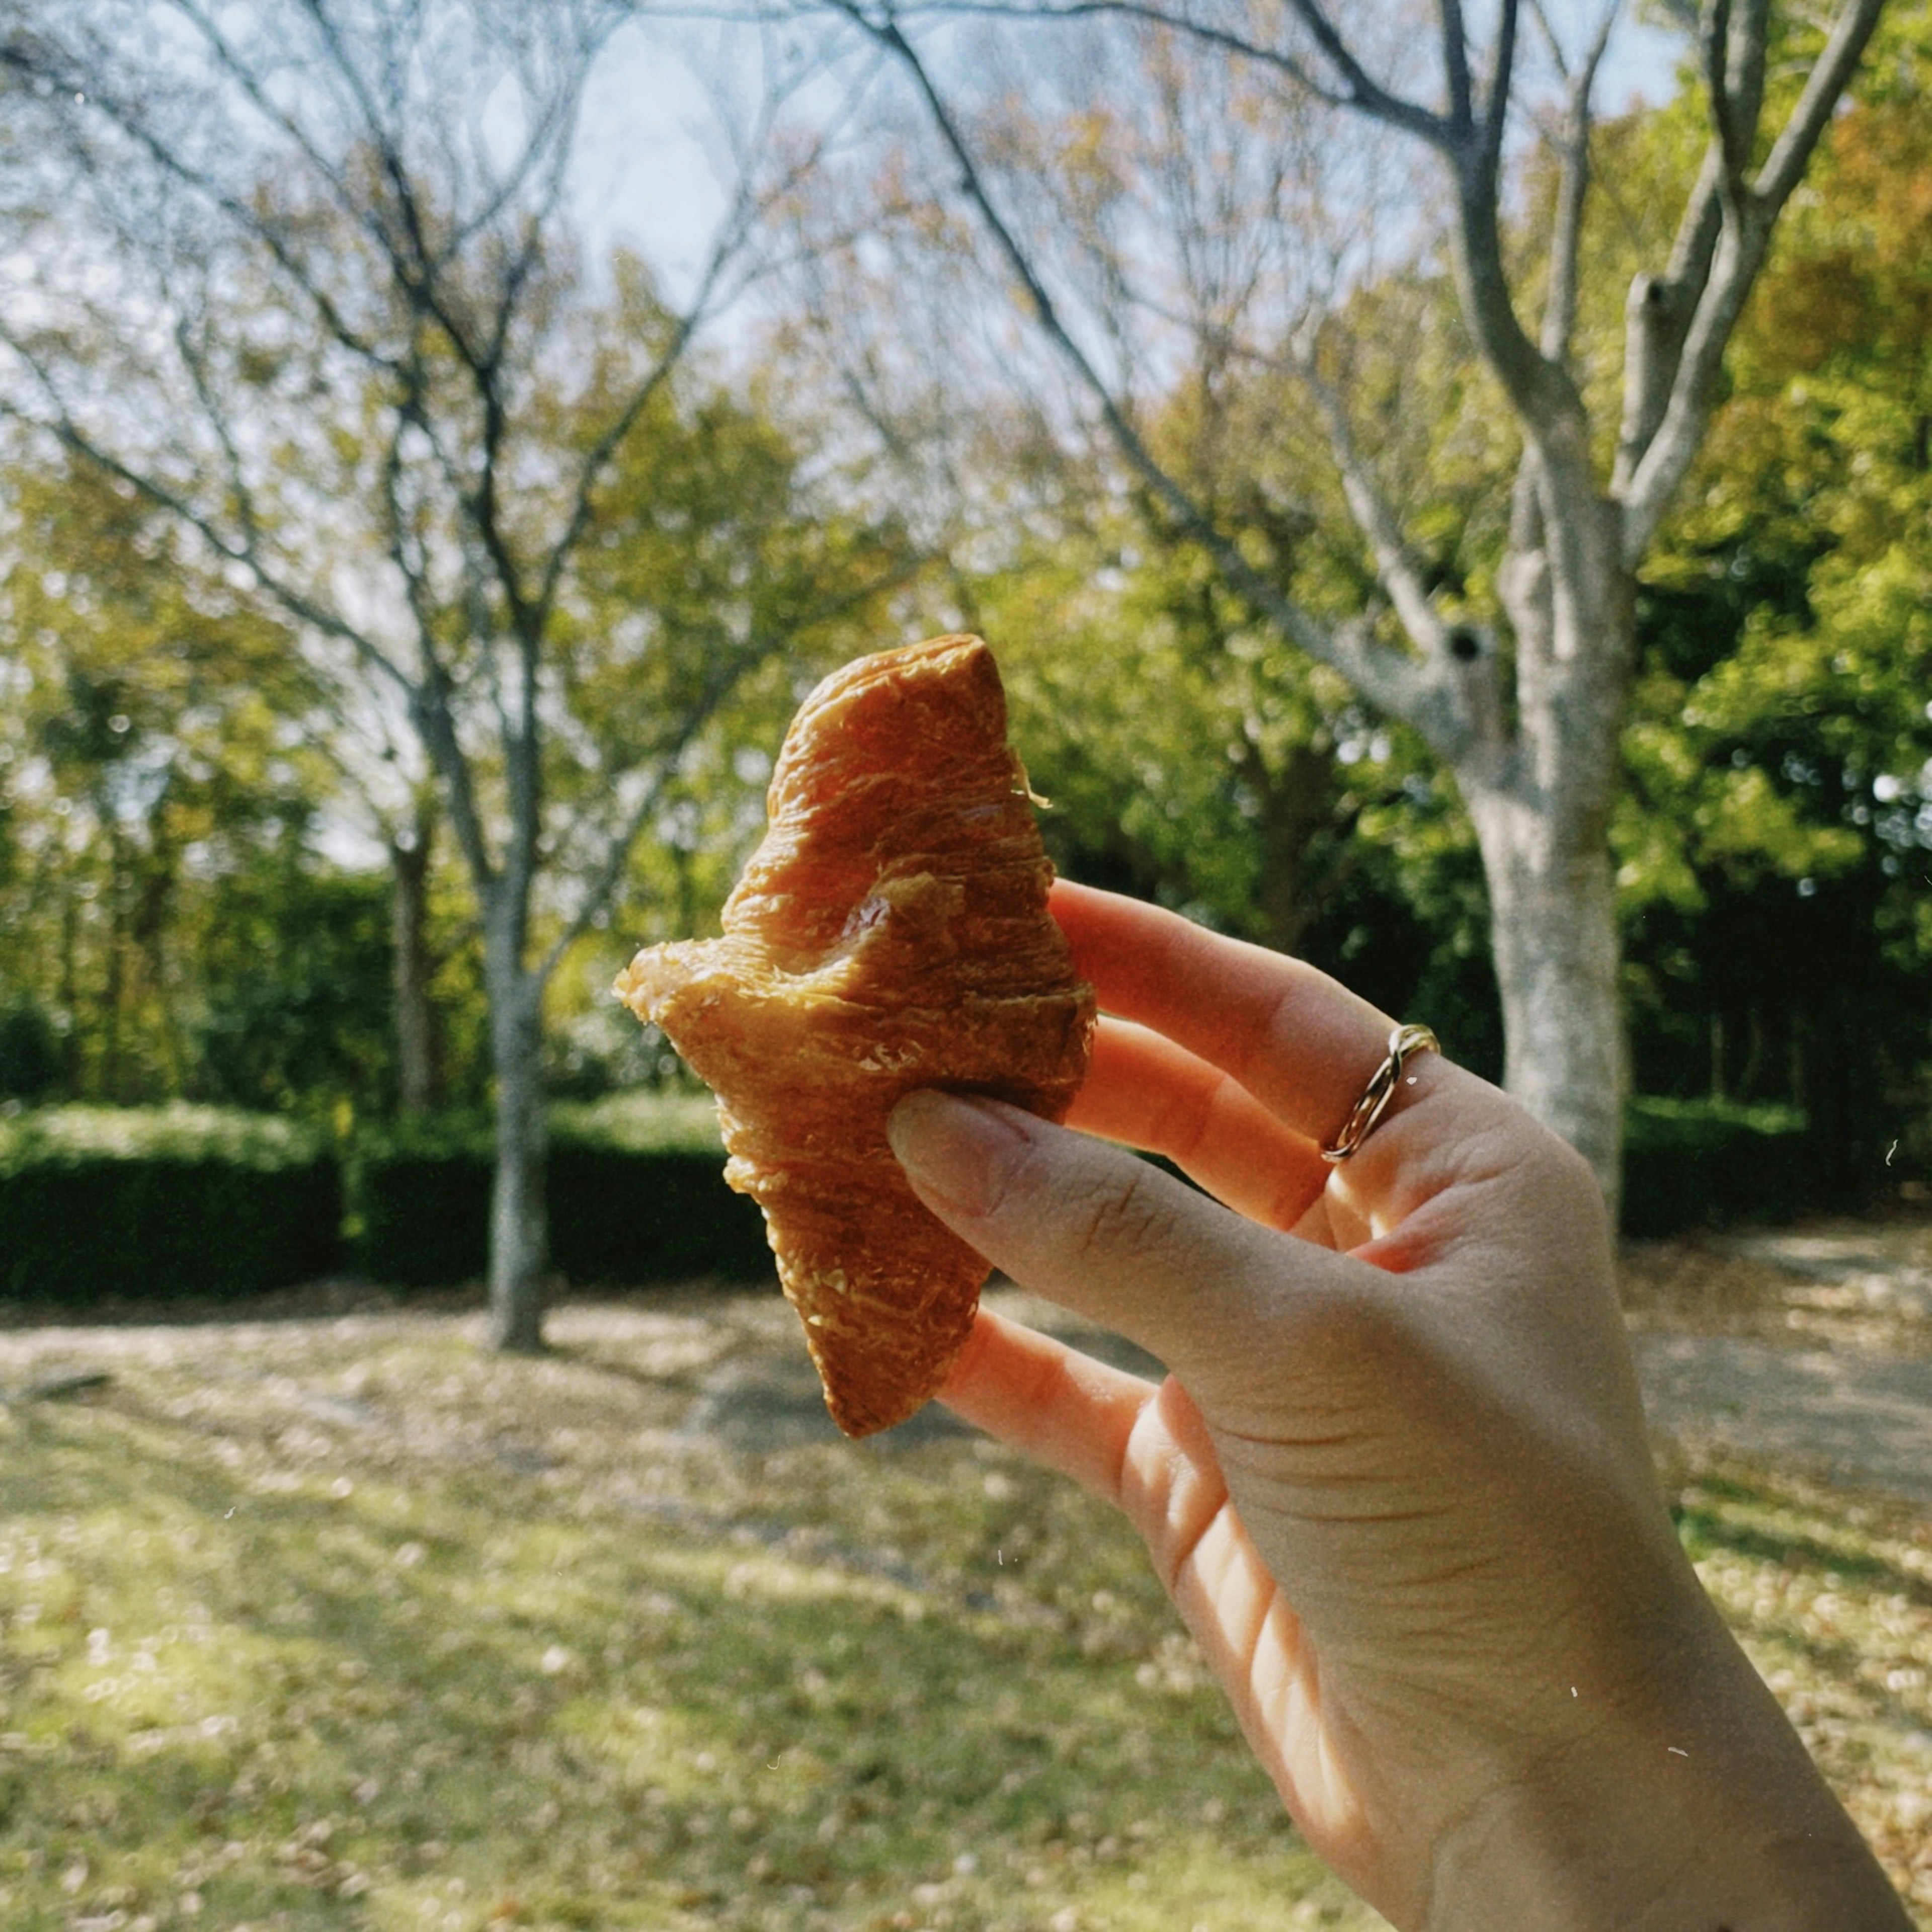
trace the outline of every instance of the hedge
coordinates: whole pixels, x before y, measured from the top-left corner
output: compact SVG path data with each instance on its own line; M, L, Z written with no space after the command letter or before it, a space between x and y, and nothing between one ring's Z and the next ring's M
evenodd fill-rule
M770 1276L772 1265L757 1206L726 1186L714 1107L709 1098L640 1095L592 1106L553 1108L548 1186L552 1265L576 1284L640 1284L701 1277L746 1281ZM474 1280L485 1271L494 1149L488 1117L456 1116L373 1130L358 1136L350 1161L350 1192L358 1268L372 1279L403 1286L443 1286Z
M279 1118L178 1106L165 1110L58 1108L0 1121L0 1299L65 1305L110 1298L212 1298L258 1292L328 1274L349 1263L372 1280L404 1288L456 1285L480 1278L487 1266L493 1140L487 1116L461 1115L361 1130L342 1160L323 1134ZM552 1262L577 1284L638 1284L704 1277L741 1281L769 1278L772 1267L757 1207L726 1186L714 1108L708 1097L642 1096L553 1112L549 1175Z
M1622 1231L1634 1238L1658 1238L1690 1228L1786 1221L1823 1207L1818 1168L1803 1114L1792 1108L1640 1097L1631 1102L1626 1118Z
M107 1298L213 1298L258 1292L330 1274L349 1262L369 1279L399 1287L442 1286L476 1280L486 1271L493 1155L488 1117L467 1115L361 1130L342 1162L322 1133L277 1118L181 1107L150 1110L54 1108L0 1120L0 1298L67 1305ZM769 1279L772 1267L758 1209L725 1186L714 1112L709 1099L643 1095L553 1112L548 1186L553 1264L576 1284L629 1285L708 1277L745 1281ZM1640 1099L1628 1114L1622 1223L1626 1235L1651 1239L1695 1227L1785 1220L1822 1204L1802 1118L1790 1111Z
M58 1108L0 1122L0 1298L66 1304L108 1298L224 1298L280 1286L328 1273L340 1264L343 1204L339 1166L325 1136L280 1119L177 1106L157 1109Z

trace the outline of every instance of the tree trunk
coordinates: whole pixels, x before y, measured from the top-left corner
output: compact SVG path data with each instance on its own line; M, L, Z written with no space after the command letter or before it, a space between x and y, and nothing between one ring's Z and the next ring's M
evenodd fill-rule
M1618 1208L1627 1077L1611 856L1600 838L1568 845L1555 836L1544 815L1512 799L1478 796L1470 802L1483 853L1492 910L1492 946L1506 1036L1505 1088L1538 1118L1575 1147L1595 1171L1613 1217Z
M432 968L427 934L427 890L433 823L426 814L418 814L411 838L393 838L388 845L392 874L393 1019L397 1049L399 1112L407 1117L431 1112L440 1098L435 1019L428 990Z
M1621 512L1594 492L1581 459L1567 465L1567 491L1540 478L1533 536L1506 558L1498 584L1516 636L1517 724L1512 755L1480 776L1464 775L1464 793L1478 836L1491 903L1492 951L1504 1024L1506 1089L1589 1162L1603 1190L1613 1228L1620 1210L1623 1127L1628 1076L1610 826L1636 659L1634 578L1621 560Z
M124 1093L122 1082L122 1030L124 986L122 882L124 863L117 820L105 813L108 826L109 874L106 902L107 914L104 998L105 1042L101 1082L102 1096L110 1106L127 1105L131 1096Z
M1259 753L1245 746L1240 769L1255 787L1261 800L1259 830L1263 857L1258 895L1263 943L1286 954L1298 952L1304 936L1323 911L1328 880L1317 880L1309 858L1316 838L1336 823L1336 760L1332 751L1298 742L1290 746L1278 770L1270 770Z
M518 945L496 929L504 922L493 917L486 938L485 957L496 1095L496 1166L493 1192L489 1281L491 1342L500 1350L532 1353L542 1349L544 1281L548 1257L546 1177L547 1138L542 1076L541 982L524 968Z
M82 1023L80 963L79 902L74 886L70 883L63 891L62 902L62 940L60 997L65 1024L61 1035L64 1098L74 1101L84 1098L85 1066L82 1046L86 1030ZM1798 1090L1795 1074L1792 1090Z

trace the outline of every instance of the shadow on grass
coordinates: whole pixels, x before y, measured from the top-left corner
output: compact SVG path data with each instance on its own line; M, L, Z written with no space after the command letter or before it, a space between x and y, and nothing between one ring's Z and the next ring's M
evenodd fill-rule
M0 1916L9 1927L258 1926L646 1927L1254 1927L1376 1923L1318 1870L1286 1828L1216 1694L1198 1681L1130 1539L1081 1498L944 1432L860 1460L843 1446L781 1445L740 1493L723 1479L662 1509L614 1506L538 1469L323 1466L176 1427L151 1407L40 1408L10 1424L0 1462Z
M1896 1596L1918 1607L1932 1609L1932 1581L1888 1559L1869 1543L1839 1533L1800 1514L1776 1490L1720 1475L1703 1474L1671 1507L1681 1538L1694 1560L1717 1549L1788 1572L1835 1578L1861 1591Z

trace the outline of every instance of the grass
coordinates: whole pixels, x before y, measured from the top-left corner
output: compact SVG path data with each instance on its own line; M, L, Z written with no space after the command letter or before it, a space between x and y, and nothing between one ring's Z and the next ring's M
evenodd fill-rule
M1924 1927L1932 1927L1932 1518L1880 1498L1847 1499L1798 1479L1666 1454L1665 1469L1675 1488L1679 1532L1704 1582Z
M162 1330L40 1331L0 1337L0 1380L15 1394L0 1439L0 1916L10 1928L1366 1928L1378 1923L1315 1865L1286 1827L1126 1537L1063 1486L960 1432L869 1449L824 1439L788 1402L795 1349L785 1310L737 1299L667 1312L565 1311L548 1359L489 1360L467 1318L403 1315ZM723 1429L680 1427L710 1387L769 1360L782 1374L729 1398ZM763 1404L764 1450L736 1424Z
M1300 1846L1124 1532L1107 1513L995 1446L940 1426L849 1446L818 1421L788 1312L767 1298L694 1296L560 1310L552 1354L530 1361L484 1356L471 1316L393 1311L328 1318L0 1334L0 1921L23 1932L288 1928L812 1928L850 1932L1161 1932L1378 1925ZM1709 1585L1932 1928L1932 1527L1742 1470L1675 1465L1683 1532Z

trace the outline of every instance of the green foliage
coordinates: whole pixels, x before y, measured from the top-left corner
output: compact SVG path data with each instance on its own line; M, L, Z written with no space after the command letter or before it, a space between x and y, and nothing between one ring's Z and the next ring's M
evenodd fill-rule
M1640 1098L1632 1101L1626 1118L1622 1232L1636 1238L1657 1238L1691 1228L1721 1227L1747 1221L1775 1223L1813 1211L1823 1204L1826 1175L1803 1117L1787 1106L1749 1106L1704 1100Z
M56 1109L0 1123L0 1297L34 1303L78 1304L107 1299L211 1298L257 1292L328 1272L340 1258L340 1187L334 1153L320 1137L281 1120L180 1106L158 1110Z
M42 1099L58 1084L62 1071L60 1035L56 1023L42 1006L31 998L16 998L0 1008L0 1099L32 1102Z
M202 958L202 1005L193 1022L190 1085L220 1104L266 1111L318 1108L340 1100L362 1112L384 1109L393 1102L390 910L388 886L379 875L316 870L292 854L290 860L217 881Z
M1845 1198L1883 1181L1889 1154L1932 1124L1932 575L1924 537L1932 506L1932 258L1923 244L1932 196L1932 111L1924 86L1930 16L1922 6L1893 11L1858 100L1838 117L1736 343L1734 394L1716 422L1700 471L1648 570L1641 602L1645 664L1628 742L1630 782L1614 830L1627 916L1639 1084L1790 1101L1806 1112Z
M8 539L0 554L0 664L19 694L0 743L0 789L8 857L0 866L0 921L10 933L9 975L59 1025L64 1041L59 1085L68 1098L110 1102L192 1096L262 1107L368 1088L368 1064L386 1049L365 1040L350 1054L365 1070L350 1077L340 1028L302 1029L299 993L277 969L284 932L339 926L336 913L302 904L326 870L310 848L326 778L299 728L314 694L281 632L238 604L231 590L184 553L154 508L85 464L14 463L0 488ZM232 1040L236 1002L278 1000L284 1046L226 1058L205 1070L202 1046ZM357 976L340 952L321 972L347 996Z

